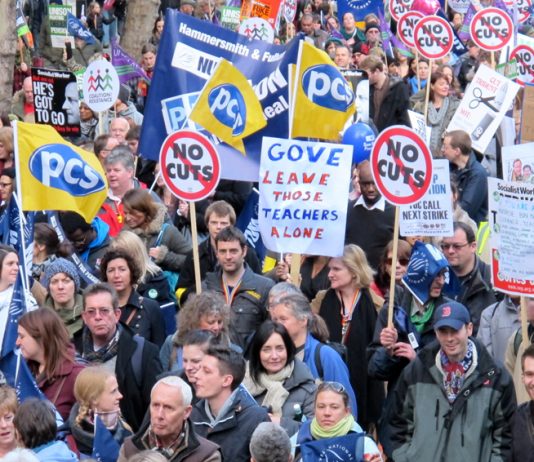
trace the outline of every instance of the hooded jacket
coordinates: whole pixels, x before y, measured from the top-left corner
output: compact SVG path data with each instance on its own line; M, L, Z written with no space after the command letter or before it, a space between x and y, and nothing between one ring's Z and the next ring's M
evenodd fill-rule
M77 456L73 453L63 441L53 441L49 443L36 448L32 448L40 462L77 462L78 460Z
M510 460L512 443L510 422L515 410L515 398L513 385L510 375L502 368L498 366L484 348L478 341L471 339L474 343L473 370L466 378L455 401L450 405L443 386L443 376L438 366L440 345L436 342L423 349L416 358L404 370L393 393L393 414L391 419L393 454L394 462L410 462L416 460L442 462L472 461L485 462L504 462Z

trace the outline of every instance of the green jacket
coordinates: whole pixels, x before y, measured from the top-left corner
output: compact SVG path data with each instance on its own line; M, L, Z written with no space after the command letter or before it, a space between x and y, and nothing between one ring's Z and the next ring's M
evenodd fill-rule
M507 462L511 454L511 431L510 422L516 408L514 389L511 377L505 369L498 366L480 343L471 338L475 345L472 372L468 375L458 396L453 404L449 404L443 386L443 377L438 354L439 344L433 343L421 351L419 355L403 371L393 395L393 415L391 420L393 455L395 462L410 462L419 461L450 462L466 461L473 462Z

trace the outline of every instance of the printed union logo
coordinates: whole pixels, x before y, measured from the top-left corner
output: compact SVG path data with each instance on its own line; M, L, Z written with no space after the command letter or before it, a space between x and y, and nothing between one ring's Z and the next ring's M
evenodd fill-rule
M34 151L31 156L29 162L29 168L32 175L45 186L55 188L66 192L77 197L83 197L99 191L105 189L105 181L99 173L82 159L78 153L69 147L61 144L49 144L41 147Z
M105 76L101 76L101 70L99 69L96 70L96 78L94 75L94 70L90 70L90 74L88 78L88 91L90 92L105 91L109 91L113 89L113 78L109 73L109 69L105 68Z
M354 98L354 94L349 84L341 75L335 67L327 64L313 66L305 71L302 78L302 84L303 90L310 101L320 106L337 111L344 112L353 104Z
M222 84L211 90L208 96L208 104L212 113L216 119L224 125L232 128L232 136L239 136L244 132L246 123L246 107L244 99L240 91L236 86L229 84Z

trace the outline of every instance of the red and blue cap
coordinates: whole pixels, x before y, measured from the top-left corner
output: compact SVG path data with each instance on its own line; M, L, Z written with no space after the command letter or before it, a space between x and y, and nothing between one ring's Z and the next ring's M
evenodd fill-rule
M454 301L450 301L439 306L434 315L434 329L438 329L442 327L449 327L455 330L459 330L471 321L468 309L462 304Z

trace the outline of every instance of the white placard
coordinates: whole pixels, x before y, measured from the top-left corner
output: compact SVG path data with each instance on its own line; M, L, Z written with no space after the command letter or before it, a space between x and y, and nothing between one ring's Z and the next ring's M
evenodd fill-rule
M115 104L119 94L120 84L118 75L114 67L105 59L94 61L87 67L83 77L83 89L84 101L93 111L100 112L105 111Z

